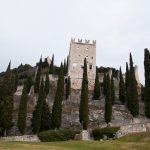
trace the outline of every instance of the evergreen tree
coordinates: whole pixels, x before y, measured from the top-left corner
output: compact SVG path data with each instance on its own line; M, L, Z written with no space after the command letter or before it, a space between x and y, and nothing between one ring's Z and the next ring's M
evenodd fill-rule
M53 54L52 59L50 66L49 72L50 74L54 74L54 56Z
M13 96L12 75L11 71L10 70L11 64L10 62L8 66L5 74L3 80L0 85L0 123L4 130L4 134L6 137L7 131L12 125L12 121L13 105Z
M121 67L120 68L120 74L119 78L120 76L119 89L119 99L122 103L123 104L124 104L126 99L125 98L125 86L123 77Z
M45 91L46 97L49 93L50 87L49 77L47 72L46 76L45 85Z
M88 127L88 120L89 122L88 114L88 110L89 112L88 107L88 83L87 68L87 64L86 59L85 57L84 64L83 77L82 82L81 97L80 101L79 114L79 118L80 122L83 126L83 128L85 131Z
M33 112L32 125L32 129L34 133L38 133L40 129L41 125L42 113L43 103L45 98L44 87L43 83L43 79L42 79L39 92L38 97L37 105L36 106L34 111Z
M107 75L106 80L107 90L105 100L105 121L108 125L109 122L111 122L112 110L112 106L111 91L111 85L109 75Z
M14 85L14 92L16 92L18 84L18 71L15 76Z
M97 100L100 99L100 85L98 73L98 70L96 68L96 75L95 79L94 92L93 99Z
M135 72L133 64L132 56L130 52L130 91L133 91L130 93L130 97L131 105L130 111L133 116L137 116L139 113L139 104L138 97L137 86L137 82L135 76Z
M34 92L37 93L39 92L40 82L41 73L42 63L42 58L41 58L37 68L36 78L35 79Z
M69 61L69 56L67 56L67 63L66 70L66 74L68 74Z
M106 97L107 88L106 81L106 74L104 72L103 83L103 93Z
M51 126L51 116L49 108L47 102L46 104L46 100L44 100L43 105L42 113L41 122L40 131L50 130Z
M115 90L114 83L113 76L111 76L111 93L112 105L116 104L115 103Z
M149 119L150 117L150 53L148 49L145 49L144 63L145 73L145 82L144 95L145 109L145 114Z
M62 109L62 102L64 94L64 78L63 65L61 64L59 77L57 83L57 88L56 92L53 106L52 111L51 127L53 129L59 129L61 125L61 121Z
M67 100L69 96L71 91L71 83L70 78L69 76L67 81L66 88L66 98Z
M130 97L130 74L128 66L128 64L126 61L126 75L125 82L126 96L127 106L130 111L131 106L130 108L131 104L130 100L131 102Z
M64 68L64 75L68 74L67 73L67 68L66 59L64 59L64 66L63 64Z
M26 87L26 85L24 85L24 86L21 98L19 107L18 118L17 125L19 130L21 134L24 134L25 132L26 127L26 123L27 109L27 105L28 97Z
M32 77L28 77L26 81L25 82L27 94L30 92L31 87L33 84L33 82Z

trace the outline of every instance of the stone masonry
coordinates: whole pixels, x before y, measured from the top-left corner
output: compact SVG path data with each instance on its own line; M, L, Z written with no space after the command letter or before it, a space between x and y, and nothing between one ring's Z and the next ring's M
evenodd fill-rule
M71 39L70 47L69 58L69 63L68 76L70 76L71 82L71 88L74 89L81 89L81 87L83 72L84 60L86 57L87 61L87 69L89 84L89 90L93 90L94 86L95 77L96 71L96 41L93 41L91 42L88 40L83 41L82 39L78 39L78 41L74 40L76 39Z

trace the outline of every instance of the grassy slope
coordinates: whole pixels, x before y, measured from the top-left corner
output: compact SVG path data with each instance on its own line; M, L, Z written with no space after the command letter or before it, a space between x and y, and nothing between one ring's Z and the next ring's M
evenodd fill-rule
M42 143L36 143L18 142L6 142L0 141L0 150L149 150L150 148L150 133L137 133L135 134L131 134L120 139L113 141L105 141L101 142L97 141L89 141L85 142L81 141L76 141L60 142Z

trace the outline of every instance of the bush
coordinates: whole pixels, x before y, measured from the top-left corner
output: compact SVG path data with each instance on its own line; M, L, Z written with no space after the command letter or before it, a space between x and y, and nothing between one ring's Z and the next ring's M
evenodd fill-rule
M62 141L73 140L76 133L80 133L76 131L69 130L65 129L67 130L55 130L57 131L53 130L45 131L38 134L38 136L42 142L47 142L58 141Z
M119 127L108 127L104 128L97 128L92 130L92 135L93 133L94 140L98 140L103 139L104 135L105 135L109 138L113 138L114 137L116 132L121 128Z
M2 135L4 131L4 130L1 126L0 128L0 135Z

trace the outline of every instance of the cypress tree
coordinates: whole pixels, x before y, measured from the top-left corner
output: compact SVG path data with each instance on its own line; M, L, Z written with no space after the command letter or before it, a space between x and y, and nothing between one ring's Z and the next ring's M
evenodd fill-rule
M61 125L61 121L62 109L62 102L64 94L64 77L63 66L61 62L61 64L59 76L57 83L57 88L56 92L53 106L52 111L51 126L52 129L59 129Z
M66 70L66 74L68 74L69 61L69 56L67 56L67 63Z
M116 104L115 103L115 90L114 83L113 76L111 76L111 93L112 105Z
M95 79L94 92L93 99L97 100L100 99L100 85L98 73L98 70L96 68L96 75Z
M111 91L111 85L109 75L107 75L106 80L107 90L105 100L105 121L108 125L109 122L111 122L112 110L112 106Z
M49 72L50 74L54 74L54 55L53 53L52 60L50 66Z
M45 98L43 104L42 113L41 122L40 131L50 130L51 126L51 116L49 108L47 103L46 102Z
M24 86L21 98L19 107L18 118L17 125L19 130L21 134L24 134L25 132L26 127L26 123L27 109L27 105L28 97L26 87L26 85L24 85Z
M120 74L119 78L120 76L119 89L119 99L122 103L123 104L124 104L126 99L125 98L125 86L123 77L121 67L120 68Z
M64 68L64 75L68 74L67 73L67 68L66 59L64 59L64 66L63 64Z
M25 82L27 94L30 92L31 87L33 84L33 82L32 77L28 77L26 81Z
M139 113L139 104L138 97L137 86L137 82L135 76L135 72L133 64L132 56L130 52L130 91L132 91L130 94L131 106L130 111L133 116L137 116Z
M2 82L1 84L0 91L1 95L0 93L0 123L4 130L4 134L6 137L7 131L12 125L12 121L13 105L13 91L12 84L13 86L12 81L12 74L10 70L11 64L10 62L8 66Z
M150 53L148 49L145 49L144 56L145 54L144 58L144 62L145 74L145 82L144 95L145 109L145 114L149 119L150 117Z
M41 58L39 63L38 66L36 75L34 88L34 92L37 93L39 92L40 82L41 73L42 63L42 58Z
M38 133L40 129L41 125L42 113L43 103L45 96L44 90L43 79L42 79L39 92L38 97L37 105L36 106L34 111L33 112L32 125L32 129L34 133Z
M84 60L84 64L83 77L82 82L81 97L80 101L79 114L79 118L80 122L82 125L84 130L86 130L88 127L88 119L89 121L88 114L88 110L89 112L88 107L88 83L87 70L87 66L86 57Z
M71 84L70 77L68 77L68 80L66 86L66 98L67 100L69 96L71 91Z
M107 88L106 81L106 73L104 73L103 82L103 93L106 97Z
M49 93L50 87L49 77L47 72L46 76L45 85L45 91L46 97Z
M128 64L126 61L126 73L125 84L126 94L127 106L130 111L131 106L130 108L131 104L130 100L131 102L130 97L130 74L128 66Z

